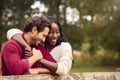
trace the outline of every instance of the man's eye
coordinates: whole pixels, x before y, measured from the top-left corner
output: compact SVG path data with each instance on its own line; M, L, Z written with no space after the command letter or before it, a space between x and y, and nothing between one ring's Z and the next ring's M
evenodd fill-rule
M46 37L46 35L43 36Z
M61 33L59 31L56 33Z

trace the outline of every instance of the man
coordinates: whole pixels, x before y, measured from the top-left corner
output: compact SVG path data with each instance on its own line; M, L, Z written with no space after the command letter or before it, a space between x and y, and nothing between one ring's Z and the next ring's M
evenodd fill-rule
M31 48L33 48L32 52L33 54L32 56L28 58L24 58L24 48L18 43L14 40L10 40L6 42L3 48L2 53L2 74L3 76L12 75L19 75L23 74L28 73L28 72L32 74L39 73L50 73L50 70L49 70L45 68L39 68L42 67L42 64L39 63L40 60L44 58L45 58L53 62L55 62L55 60L51 57L52 56L43 50L45 49L43 49L40 51L35 49L39 48L43 48L42 47L41 45L38 45L45 41L45 39L48 34L49 30L51 26L48 20L45 16L41 16L41 17L34 16L34 17L29 18L26 22L24 26L23 32L23 36L22 34L24 40L25 40L27 44L31 46ZM51 73L55 73L53 72L51 71ZM44 56L48 55L47 56L47 57ZM41 53L42 52L42 55Z

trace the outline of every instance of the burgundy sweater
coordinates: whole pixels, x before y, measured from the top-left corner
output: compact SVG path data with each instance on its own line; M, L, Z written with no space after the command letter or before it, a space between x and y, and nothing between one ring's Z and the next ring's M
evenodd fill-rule
M17 43L17 42L13 40L8 40L10 41L6 42L3 48L2 53L2 57L1 55L2 61L2 74L3 76L12 75L22 75L27 72L28 72L29 68L29 64L28 59L24 59L24 48ZM39 45L36 47L36 48L40 50L42 52L43 56L43 58L48 60L52 62L56 62L51 55L47 52L43 46ZM32 68L36 68L43 67L43 66L40 62L36 62L32 67ZM50 72L52 73L50 74L55 75L55 72L53 71Z

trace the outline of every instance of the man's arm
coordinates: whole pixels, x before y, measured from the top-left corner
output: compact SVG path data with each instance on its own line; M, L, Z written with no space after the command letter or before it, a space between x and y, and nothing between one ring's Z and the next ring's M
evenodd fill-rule
M29 67L33 67L31 66L37 61L42 59L43 57L42 52L41 54L40 50L36 50L34 47L32 51L33 52L33 56L32 56L28 58L29 63Z
M42 68L30 68L28 73L31 74L46 74L50 73L50 70L46 68L40 67Z
M2 54L2 58L3 58L6 65L10 73L15 75L20 74L22 74L28 71L28 70L37 60L41 59L40 54L40 52L35 53L33 56L28 59L21 58L20 56L23 55L21 51L22 51L19 45L14 43L9 43L8 45L7 43L3 49Z

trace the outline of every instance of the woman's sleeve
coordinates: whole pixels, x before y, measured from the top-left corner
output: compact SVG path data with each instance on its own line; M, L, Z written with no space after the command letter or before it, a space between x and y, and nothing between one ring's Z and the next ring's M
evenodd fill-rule
M59 61L57 62L58 66L56 73L60 75L64 75L68 73L70 71L72 64L73 58L72 53L72 49L70 44L68 43L64 43L64 45L61 45L61 50L62 50Z
M19 33L22 34L23 33L20 29L14 28L10 29L7 31L7 39L10 40L14 35Z

